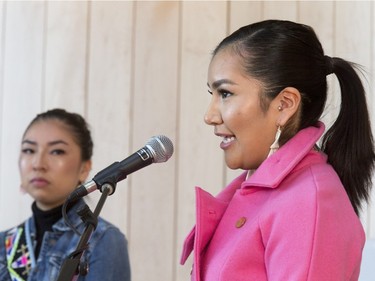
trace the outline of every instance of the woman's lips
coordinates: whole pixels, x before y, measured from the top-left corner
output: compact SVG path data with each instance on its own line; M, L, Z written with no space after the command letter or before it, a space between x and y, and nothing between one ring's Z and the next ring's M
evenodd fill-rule
M37 187L43 187L49 184L49 181L43 178L34 178L30 181L31 183L31 184Z
M220 144L220 148L225 149L227 149L232 143L235 139L235 137L233 136L224 136L222 142Z

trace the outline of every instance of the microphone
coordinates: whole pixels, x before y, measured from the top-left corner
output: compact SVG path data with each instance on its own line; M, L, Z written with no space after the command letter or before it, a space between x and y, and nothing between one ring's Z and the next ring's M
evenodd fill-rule
M126 178L130 174L153 163L158 163L165 162L172 156L174 149L173 144L169 138L160 134L159 136L154 136L147 142L145 146L125 159L120 162L115 162L96 174L93 179L83 184L70 194L67 200L70 201L76 200L98 189L102 191L101 189L104 184L110 184L114 189L116 183ZM113 194L114 190L110 193Z

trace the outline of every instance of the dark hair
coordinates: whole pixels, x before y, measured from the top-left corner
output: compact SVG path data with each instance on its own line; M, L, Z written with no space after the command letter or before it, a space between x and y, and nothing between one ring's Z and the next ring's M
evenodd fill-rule
M91 159L93 151L93 143L90 132L89 127L84 118L80 114L68 112L63 109L55 108L39 114L32 120L26 129L25 134L31 126L37 122L43 120L50 120L52 119L60 121L63 123L71 130L72 134L80 148L81 152L81 157L84 162Z
M266 111L271 101L286 87L294 87L301 92L301 103L298 113L294 115L283 128L280 140L280 145L284 144L300 130L309 126L315 126L323 113L327 97L327 75L333 73L337 76L341 90L341 107L337 119L322 139L322 149L328 156L328 160L338 174L346 190L354 209L358 215L362 200L368 201L371 187L371 176L374 165L375 158L372 135L364 88L356 70L360 70L357 65L337 57L331 58L324 55L323 49L314 31L310 26L283 20L267 20L242 27L224 39L213 52L213 56L223 49L230 50L241 57L244 69L248 74L262 82L264 89L261 95L261 108Z

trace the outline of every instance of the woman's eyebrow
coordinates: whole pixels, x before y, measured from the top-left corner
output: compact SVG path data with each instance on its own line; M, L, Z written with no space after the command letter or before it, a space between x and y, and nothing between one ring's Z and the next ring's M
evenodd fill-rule
M213 90L217 89L220 85L225 84L236 85L234 84L237 84L232 81L228 79L221 79L219 80L218 80L212 83L212 88ZM207 82L207 86L210 87L208 83Z
M62 140L54 140L56 141L52 141L47 144L51 146L53 145L60 144L68 145L68 143ZM22 144L24 144L37 145L37 142L35 141L30 140L26 139L22 141Z

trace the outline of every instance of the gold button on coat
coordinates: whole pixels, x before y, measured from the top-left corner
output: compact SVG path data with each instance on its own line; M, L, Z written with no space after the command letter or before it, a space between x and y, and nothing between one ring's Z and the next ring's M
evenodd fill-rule
M246 222L246 217L242 217L238 219L235 226L237 227L235 228L241 228Z

